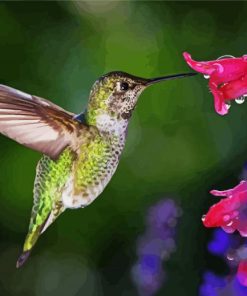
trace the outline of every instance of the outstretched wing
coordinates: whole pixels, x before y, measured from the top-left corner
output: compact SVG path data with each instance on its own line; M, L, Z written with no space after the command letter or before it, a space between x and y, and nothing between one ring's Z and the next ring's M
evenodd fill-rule
M80 129L86 126L73 119L74 114L68 112L56 105L45 99L30 95L7 86L0 85L0 132L10 138L28 147L47 155L53 159L57 159L61 152L69 145L73 146L73 144Z

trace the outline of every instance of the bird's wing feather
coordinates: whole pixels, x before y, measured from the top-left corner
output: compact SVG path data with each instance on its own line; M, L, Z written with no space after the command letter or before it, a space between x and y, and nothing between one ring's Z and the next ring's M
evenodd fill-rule
M0 132L23 145L47 155L53 159L57 159L60 154L67 146L72 145L78 133L81 129L86 128L84 125L73 119L74 114L67 111L45 99L30 95L7 86L0 85Z

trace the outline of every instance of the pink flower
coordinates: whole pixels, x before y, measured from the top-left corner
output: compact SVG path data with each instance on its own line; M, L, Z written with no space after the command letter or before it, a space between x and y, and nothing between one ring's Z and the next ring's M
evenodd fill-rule
M209 227L222 227L223 230L228 233L232 233L236 230L238 230L242 237L247 237L247 181L243 181L238 185L232 189L223 191L213 190L209 192L215 196L225 196L226 198L222 199L217 203L215 205L211 206L208 212L202 219L204 226Z
M224 57L218 60L197 62L191 58L191 55L186 52L183 55L188 65L193 69L198 72L203 74L209 78L209 87L214 97L215 110L218 114L223 115L227 114L230 105L225 102L227 101L235 99L247 94L247 55L238 58L230 57Z
M220 196L225 197L217 203L210 207L208 212L202 219L204 226L209 227L222 227L223 230L228 233L232 233L237 229L242 237L247 237L247 181L241 181L239 185L231 189L223 191L213 190L210 193L215 196ZM237 273L237 277L239 281L242 285L247 286L247 262L246 251L243 257L242 253L240 260Z

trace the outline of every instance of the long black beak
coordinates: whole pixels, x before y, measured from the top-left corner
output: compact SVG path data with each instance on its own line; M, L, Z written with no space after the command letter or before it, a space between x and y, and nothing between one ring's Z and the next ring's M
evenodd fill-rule
M156 83L168 80L170 80L174 79L187 77L197 75L197 73L184 73L182 74L178 74L172 75L161 77L159 77L151 79L147 79L146 85L148 86L153 84Z

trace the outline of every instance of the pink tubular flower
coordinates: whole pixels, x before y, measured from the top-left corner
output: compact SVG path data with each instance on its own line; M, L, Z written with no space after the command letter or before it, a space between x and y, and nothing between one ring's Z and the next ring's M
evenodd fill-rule
M237 229L242 237L247 237L247 181L241 181L238 185L231 189L223 191L213 190L210 193L215 196L225 197L215 204L216 205L211 206L208 212L202 219L204 226L209 227L222 227L223 230L228 233L232 233ZM247 287L247 248L245 247L238 251L239 261L238 269L237 273L237 277L239 281L242 285Z
M209 87L214 97L215 110L218 114L223 115L228 114L229 105L225 101L237 99L243 95L247 94L247 55L238 58L230 57L223 57L217 60L210 61L206 61L198 62L192 59L189 53L185 52L183 55L188 65L193 69L198 72L203 74L209 78Z
M222 227L223 230L228 233L232 233L236 230L238 230L242 237L247 237L247 181L243 181L238 185L232 189L223 191L213 190L209 192L215 196L225 196L226 198L222 199L216 204L211 207L206 215L202 219L204 226L209 227Z

